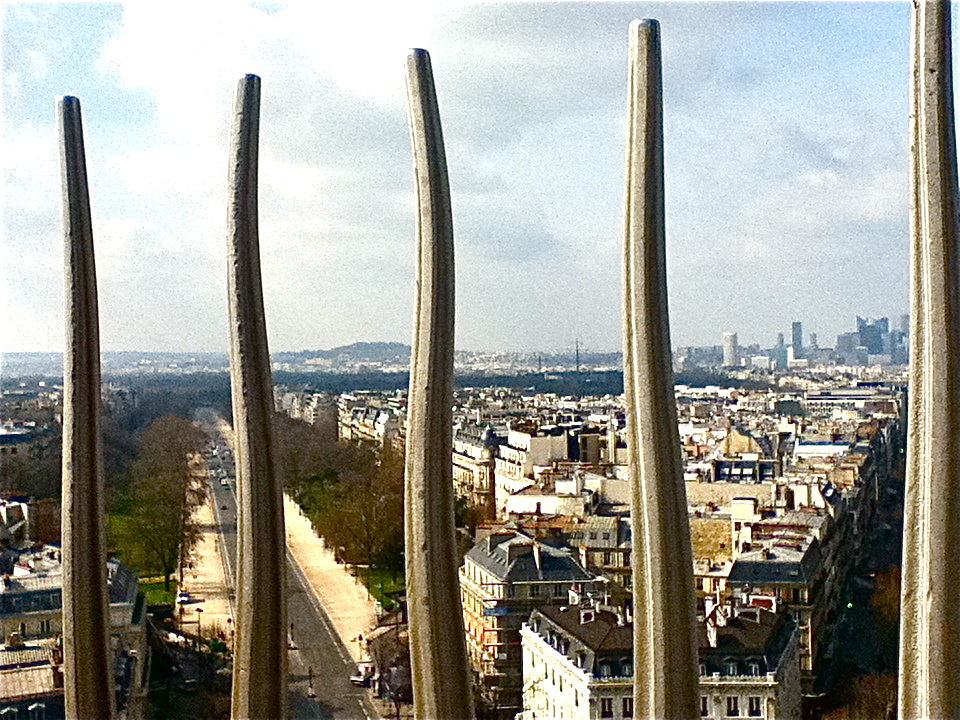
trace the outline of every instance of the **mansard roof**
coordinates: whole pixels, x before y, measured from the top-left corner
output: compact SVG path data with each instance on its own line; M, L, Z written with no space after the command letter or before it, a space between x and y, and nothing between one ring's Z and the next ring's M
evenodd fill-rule
M490 572L503 582L572 582L593 580L594 576L583 568L573 557L570 549L556 547L535 540L519 532L510 531L491 535L476 544L467 554L471 560Z

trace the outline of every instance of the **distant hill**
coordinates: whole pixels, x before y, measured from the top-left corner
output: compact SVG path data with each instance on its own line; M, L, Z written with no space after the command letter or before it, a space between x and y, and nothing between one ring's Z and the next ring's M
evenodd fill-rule
M348 345L338 347L327 350L306 350L294 352L286 352L272 353L273 362L302 362L312 359L320 359L327 360L333 363L344 362L373 362L388 363L393 362L404 363L409 362L411 349L409 345L393 342L359 342Z

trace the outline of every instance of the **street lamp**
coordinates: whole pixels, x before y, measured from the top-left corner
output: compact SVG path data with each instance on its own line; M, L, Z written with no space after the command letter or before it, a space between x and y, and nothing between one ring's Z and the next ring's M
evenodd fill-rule
M201 620L201 615L203 611L203 608L197 608L197 634L202 643Z

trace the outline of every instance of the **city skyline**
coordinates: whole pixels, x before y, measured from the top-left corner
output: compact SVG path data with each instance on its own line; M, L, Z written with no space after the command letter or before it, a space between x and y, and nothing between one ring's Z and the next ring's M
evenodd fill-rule
M474 350L537 350L570 346L619 351L627 24L634 17L657 17L663 33L668 273L673 346L718 345L725 330L765 346L797 319L827 347L861 315L898 318L907 307L907 97L909 4L749 4L641 3L432 5L421 10L379 8L376 24L365 6L316 9L267 3L191 8L189 24L175 6L23 3L3 5L4 305L11 321L0 350L53 351L62 349L62 261L55 97L75 93L83 104L99 281L103 350L223 351L227 346L225 239L227 136L236 82L247 71L263 76L260 238L271 351L334 347L364 340L409 342L413 292L414 196L403 82L405 48L423 46L432 53L448 156L457 250L457 347Z

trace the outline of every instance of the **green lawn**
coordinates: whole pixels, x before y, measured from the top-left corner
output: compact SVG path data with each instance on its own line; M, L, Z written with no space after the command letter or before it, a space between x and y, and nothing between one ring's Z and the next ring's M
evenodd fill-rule
M142 582L139 589L146 595L146 602L148 605L165 603L174 603L177 592L176 582L174 578L171 582L169 593L164 591L164 584L162 580L151 582Z
M371 594L380 601L385 610L393 610L394 602L385 594L405 589L405 583L403 573L398 575L395 582L390 572L375 568L371 570L364 568L357 568L356 571L360 578L366 585Z

